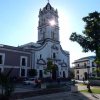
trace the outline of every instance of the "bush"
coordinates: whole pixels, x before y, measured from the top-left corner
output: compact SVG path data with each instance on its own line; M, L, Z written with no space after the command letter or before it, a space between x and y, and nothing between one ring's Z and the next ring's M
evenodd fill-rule
M29 76L32 77L36 76L37 74L37 70L35 69L30 69L28 72Z
M90 80L100 80L100 77L92 77L90 78L88 79Z

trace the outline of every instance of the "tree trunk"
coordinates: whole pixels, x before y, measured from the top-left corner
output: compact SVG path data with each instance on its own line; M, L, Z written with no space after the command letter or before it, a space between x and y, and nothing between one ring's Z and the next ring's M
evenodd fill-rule
M4 94L4 90L3 86L1 86L2 94L3 95Z
M97 77L100 77L100 71L99 73L100 65L100 50L98 48L96 51L96 65Z

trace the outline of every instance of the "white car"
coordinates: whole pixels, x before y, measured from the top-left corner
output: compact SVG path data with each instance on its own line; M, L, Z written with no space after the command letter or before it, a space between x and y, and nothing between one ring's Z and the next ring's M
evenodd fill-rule
M29 84L33 85L36 85L35 79L36 80L35 78L30 78L26 80L23 82L25 85L31 85Z

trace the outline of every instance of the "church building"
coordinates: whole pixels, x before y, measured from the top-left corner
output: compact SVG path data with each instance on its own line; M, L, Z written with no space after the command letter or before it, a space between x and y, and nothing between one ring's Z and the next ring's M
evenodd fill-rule
M0 72L6 71L4 72L6 72L12 69L11 75L15 77L27 77L28 75L28 71L31 69L36 69L37 71L37 78L43 78L50 77L50 73L49 71L46 75L45 72L44 72L47 66L47 62L50 61L52 61L53 64L56 64L57 68L57 72L56 70L54 74L52 74L52 78L54 76L64 78L68 78L68 74L70 66L69 57L69 52L62 49L61 45L60 44L59 33L59 29L58 12L56 8L56 10L52 7L50 3L48 2L44 8L39 11L38 31L38 39L36 43L31 42L17 47L10 46L1 44L0 47Z

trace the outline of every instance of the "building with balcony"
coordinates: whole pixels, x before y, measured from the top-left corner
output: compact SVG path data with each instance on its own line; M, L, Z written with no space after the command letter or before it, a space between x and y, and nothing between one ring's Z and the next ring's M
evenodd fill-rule
M86 80L90 77L96 76L95 75L95 73L94 72L96 68L96 65L94 61L95 60L95 56L87 56L89 57L84 57L74 61L74 63L73 61L74 67L75 79L80 80Z

